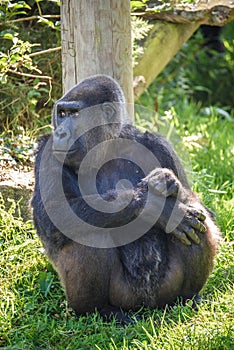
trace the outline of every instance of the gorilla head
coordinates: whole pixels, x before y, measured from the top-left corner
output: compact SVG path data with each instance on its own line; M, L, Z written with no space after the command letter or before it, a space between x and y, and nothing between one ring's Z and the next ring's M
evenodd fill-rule
M126 124L127 119L127 115L125 107L125 100L121 89L117 82L105 75L97 75L86 79L81 82L73 88L67 93L55 104L53 112L52 121L54 127L53 142L53 151L57 159L68 165L72 164L78 166L83 158L87 153L91 149L96 145L112 138L118 137L124 124ZM105 148L103 143L103 152L105 152Z

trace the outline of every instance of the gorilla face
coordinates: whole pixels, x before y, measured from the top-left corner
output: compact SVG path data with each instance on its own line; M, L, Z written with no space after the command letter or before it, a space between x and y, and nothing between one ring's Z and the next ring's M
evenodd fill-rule
M53 152L58 160L74 168L78 167L83 158L94 146L112 138L118 137L126 118L125 101L122 91L118 84L110 77L103 75L97 75L86 79L79 83L66 94L55 104L53 112L52 121L54 127L53 140ZM103 153L99 152L98 157ZM102 150L105 154L105 149Z
M85 155L95 146L101 144L102 142L118 136L121 130L121 115L119 109L119 104L116 103L106 102L89 107L86 107L85 102L79 94L80 101L66 101L66 96L59 101L57 103L54 108L53 116L54 126L55 129L53 135L53 151L57 159L66 164L77 167L80 163Z

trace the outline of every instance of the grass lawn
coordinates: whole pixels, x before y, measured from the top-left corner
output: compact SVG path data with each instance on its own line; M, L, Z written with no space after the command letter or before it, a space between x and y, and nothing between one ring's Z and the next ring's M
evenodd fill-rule
M216 108L204 109L184 98L164 116L177 131L181 138L182 144L189 154L192 170L193 187L207 206L215 212L224 239L217 257L214 270L202 292L202 301L196 310L191 307L191 300L184 306L178 302L175 306L159 310L141 310L141 320L126 327L110 323L103 322L97 313L77 319L66 304L65 297L57 276L44 254L39 240L36 235L31 221L25 222L15 214L17 203L12 202L10 209L6 210L3 199L0 203L0 290L1 294L0 323L0 348L12 350L49 349L53 350L76 349L184 349L205 350L234 349L234 298L233 294L234 268L233 250L234 246L234 236L233 232L234 222L233 214L234 202L233 196L234 146L234 124L232 119L222 115L222 111ZM138 126L151 129L155 129L155 120L143 117L137 121ZM147 94L143 99L147 100Z

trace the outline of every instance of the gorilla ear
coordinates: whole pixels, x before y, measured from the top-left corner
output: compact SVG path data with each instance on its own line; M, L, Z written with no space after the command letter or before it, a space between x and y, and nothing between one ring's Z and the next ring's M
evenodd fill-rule
M106 102L102 104L102 109L105 115L106 120L110 121L114 121L116 112L116 109L113 103L109 102Z

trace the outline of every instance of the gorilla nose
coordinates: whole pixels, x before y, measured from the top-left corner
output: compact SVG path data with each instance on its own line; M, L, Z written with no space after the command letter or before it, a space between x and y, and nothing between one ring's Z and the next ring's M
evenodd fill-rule
M54 132L55 137L62 139L66 138L67 140L70 136L70 134L68 130L66 130L62 127L58 127Z
M54 131L53 138L53 150L66 151L70 148L71 144L71 135L70 130L65 128L62 126L63 127L59 127Z

